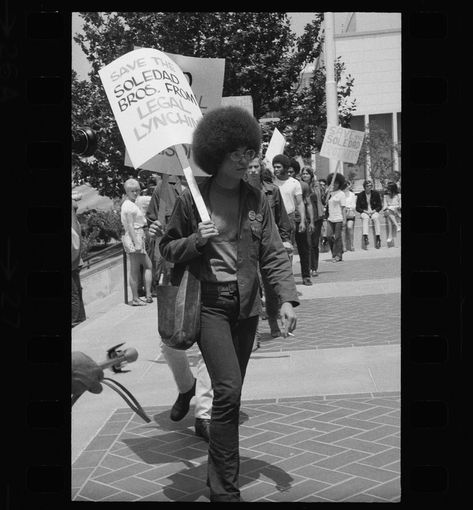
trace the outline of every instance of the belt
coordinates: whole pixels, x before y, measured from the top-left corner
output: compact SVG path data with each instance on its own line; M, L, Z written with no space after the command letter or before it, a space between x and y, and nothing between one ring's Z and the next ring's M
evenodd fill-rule
M214 290L234 292L238 290L238 285L236 281L232 282L201 282L201 288L203 292L206 292Z

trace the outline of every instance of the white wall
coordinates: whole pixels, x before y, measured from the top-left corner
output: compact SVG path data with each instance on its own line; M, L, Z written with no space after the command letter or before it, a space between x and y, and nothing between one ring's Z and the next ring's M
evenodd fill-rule
M351 97L356 98L357 104L355 115L395 112L401 111L401 32L396 32L381 33L360 35L350 34L337 35L335 42L336 48L336 55L340 56L346 67L346 74L351 74L355 79Z

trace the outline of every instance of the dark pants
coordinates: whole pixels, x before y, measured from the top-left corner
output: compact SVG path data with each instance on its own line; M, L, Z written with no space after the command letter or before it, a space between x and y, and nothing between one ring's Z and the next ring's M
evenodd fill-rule
M332 257L339 257L340 261L342 259L343 251L342 233L342 229L343 223L341 222L332 222L328 221L329 230L330 230L328 237L328 241L332 252Z
M323 218L319 218L321 219L315 221L315 228L312 233L308 233L309 243L309 249L310 257L309 255L310 263L310 269L314 271L318 271L319 257L319 246L321 231L323 223Z
M300 222L295 222L295 240L299 256L300 257L301 273L302 278L310 277L309 250L309 246L307 234L307 230L303 232L299 232Z
M210 502L240 502L239 479L239 415L242 387L247 365L252 349L258 321L258 316L238 321L239 299L236 284L223 285L202 283L201 330L198 343L210 376L214 393L209 433L208 467L207 484L210 488Z
M71 318L72 326L73 327L86 319L85 310L82 295L82 290L79 273L81 269L72 270L72 283L71 294L72 316Z

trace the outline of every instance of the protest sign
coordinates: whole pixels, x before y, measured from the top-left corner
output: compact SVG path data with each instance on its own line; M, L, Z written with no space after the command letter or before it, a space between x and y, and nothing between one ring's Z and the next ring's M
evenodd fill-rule
M357 163L359 154L364 138L364 132L345 128L329 124L328 123L320 154L322 156L340 161L355 164Z
M225 62L225 58L203 58L183 56L165 52L165 54L177 64L185 76L196 98L203 115L208 111L221 105L224 75ZM140 166L140 169L154 172L165 173L173 175L184 175L175 150L171 147L157 154ZM195 162L192 157L189 144L184 144L190 166L195 176L210 176L200 169ZM133 166L127 150L125 151L125 166ZM140 47L134 46L135 49L141 49Z
M247 95L243 96L229 96L221 98L221 102L222 106L237 106L245 109L252 115L254 115L253 108L253 101L251 95Z
M278 155L283 153L286 142L284 137L276 127L273 132L272 136L265 154L264 159L268 167L273 173L272 162L274 156Z
M125 54L99 70L99 75L134 168L138 168L158 153L173 145L184 143L191 143L193 130L202 116L198 103L186 78L180 68L164 53L156 49L142 48Z

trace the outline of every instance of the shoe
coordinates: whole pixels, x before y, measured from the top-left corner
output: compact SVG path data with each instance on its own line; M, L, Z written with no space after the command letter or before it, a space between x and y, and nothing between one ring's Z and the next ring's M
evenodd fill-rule
M171 410L170 417L171 421L180 421L185 417L189 410L190 402L192 398L195 394L196 384L196 380L194 377L194 382L192 388L188 392L184 393L179 393L178 397Z
M366 250L368 245L369 245L369 242L368 235L363 235L363 239L362 248Z
M319 276L319 274L316 270L312 270L311 272L311 276L314 277L315 277Z
M194 427L195 429L195 435L201 437L208 443L209 441L209 429L210 421L211 420L207 419L196 418Z
M309 277L305 277L304 279L303 277L303 285L309 286L313 285L313 284L310 278Z
M343 260L339 257L337 256L333 258L332 261L332 262L337 263L335 262L340 262Z
M132 306L145 306L145 303L138 299L134 300L132 300L131 305Z
M379 236L376 236L375 248L378 249L381 247L381 241Z
M153 303L153 301L152 297L148 297L147 299L146 297L146 303Z

